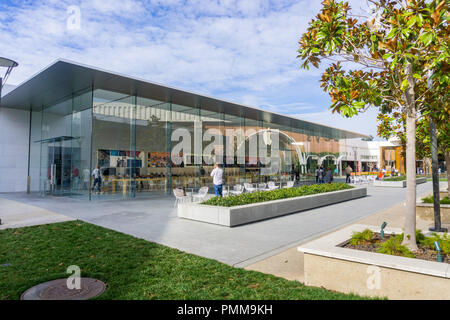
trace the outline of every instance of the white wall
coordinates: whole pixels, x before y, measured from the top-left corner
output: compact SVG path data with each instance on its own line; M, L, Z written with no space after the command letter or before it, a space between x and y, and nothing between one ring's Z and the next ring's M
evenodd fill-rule
M4 108L0 107L0 192L21 192L26 191L27 187L28 163L29 125L29 112L20 110Z

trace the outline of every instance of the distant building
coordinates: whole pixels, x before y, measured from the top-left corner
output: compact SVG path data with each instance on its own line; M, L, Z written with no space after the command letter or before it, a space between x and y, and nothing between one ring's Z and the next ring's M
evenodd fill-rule
M350 165L355 172L370 172L382 170L384 168L388 171L395 169L399 171L400 174L405 174L406 170L406 165L403 147L399 139L391 139L388 141L364 141L360 139L348 139L340 142L340 157L341 167L344 168ZM424 173L429 173L431 170L431 165L429 159L416 159L416 169L422 169Z

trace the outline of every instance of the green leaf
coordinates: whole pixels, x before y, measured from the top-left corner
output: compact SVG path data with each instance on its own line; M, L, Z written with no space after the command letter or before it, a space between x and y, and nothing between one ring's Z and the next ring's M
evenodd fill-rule
M399 56L395 56L395 57L391 64L390 69L393 70L394 70L397 63L398 57Z
M406 40L409 36L411 32L411 30L409 29L404 29L401 31L402 39L405 39Z
M411 18L410 19L407 24L407 27L410 28L417 22L417 18L418 17L414 16Z
M317 39L316 39L318 42L323 39L327 37L327 36L323 31L319 31L321 32L318 32L317 37Z
M419 14L417 17L417 22L419 27L422 27L423 25L424 20L422 14Z
M352 106L356 108L357 109L363 109L365 106L365 102L363 101L356 101L352 103Z
M422 34L419 38L419 42L420 41L426 46L427 46L432 42L433 38L433 34L431 33L426 33Z
M408 80L406 79L402 81L400 88L402 91L406 91L409 85L408 82Z
M386 39L391 39L396 34L397 30L397 28L392 28L388 34L386 35Z
M393 56L393 54L391 53L387 53L383 55L382 58L386 60Z

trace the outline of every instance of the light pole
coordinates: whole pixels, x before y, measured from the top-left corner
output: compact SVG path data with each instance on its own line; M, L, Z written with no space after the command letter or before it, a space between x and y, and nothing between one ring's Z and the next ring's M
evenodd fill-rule
M357 147L352 147L354 154L355 159L354 161L354 165L355 177L358 170L357 165L358 165L357 162Z
M1 76L0 79L0 106L1 104L1 95L3 87L12 71L12 69L18 66L18 63L12 60L5 58L0 57L0 67L8 68L3 78Z
M432 169L433 190L434 218L435 226L429 229L430 231L437 232L447 232L447 229L441 227L440 202L439 184L438 165L438 152L437 137L436 126L431 117L430 118L430 137L431 147ZM429 89L432 89L432 83L431 78L432 74L431 71L428 75L428 82L427 84Z

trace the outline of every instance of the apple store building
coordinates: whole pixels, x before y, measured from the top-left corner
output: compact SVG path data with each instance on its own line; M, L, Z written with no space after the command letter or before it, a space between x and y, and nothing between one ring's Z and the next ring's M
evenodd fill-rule
M316 166L321 165L335 169L339 164L343 140L364 137L364 135L342 130L183 90L63 60L58 60L2 97L0 108L0 144L3 162L0 166L0 192L34 192L46 196L71 197L89 200L116 198L122 199L159 196L170 193L175 186L196 189L213 185L209 174L217 162L225 171L224 184L230 186L246 183L286 182L295 180L296 184L314 183ZM101 184L94 186L95 171L101 176Z

